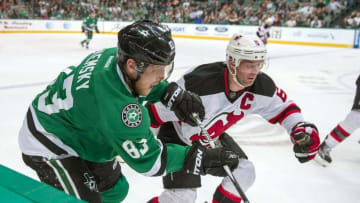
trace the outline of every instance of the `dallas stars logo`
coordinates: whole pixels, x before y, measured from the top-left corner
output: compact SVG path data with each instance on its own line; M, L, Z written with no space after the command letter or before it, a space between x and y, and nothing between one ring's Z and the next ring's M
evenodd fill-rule
M137 104L128 104L122 111L122 120L125 125L131 128L134 128L140 125L142 121L142 112L140 108Z

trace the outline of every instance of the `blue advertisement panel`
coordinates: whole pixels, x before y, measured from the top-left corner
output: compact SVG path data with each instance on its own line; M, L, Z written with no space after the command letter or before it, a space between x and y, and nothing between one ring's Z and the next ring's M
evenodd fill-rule
M360 38L360 30L355 30L354 43L354 48L359 48Z

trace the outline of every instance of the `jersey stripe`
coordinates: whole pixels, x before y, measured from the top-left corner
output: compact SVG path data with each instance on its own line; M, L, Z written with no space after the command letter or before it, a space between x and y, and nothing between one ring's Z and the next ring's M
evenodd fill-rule
M146 107L150 113L151 125L152 128L157 128L161 125L165 123L166 122L162 121L155 106L153 104L149 103L148 104L147 102Z
M284 110L282 112L271 119L270 118L269 122L274 124L278 122L281 124L283 120L284 120L290 115L294 113L301 113L301 111L299 107L294 103L291 104Z
M52 142L45 136L35 128L35 126L31 111L30 108L27 113L27 122L29 129L33 136L47 148L51 151L57 155L61 155L68 154L65 150L62 149Z
M140 173L145 176L154 176L161 172L161 168L163 167L162 164L164 164L166 165L166 161L165 164L164 161L162 159L162 155L164 148L164 147L161 141L157 139L156 139L161 150L161 151L154 164L153 163L153 167L147 172L143 173ZM167 150L167 148L164 149ZM162 174L160 175L165 175L163 174ZM165 170L164 171L165 173Z

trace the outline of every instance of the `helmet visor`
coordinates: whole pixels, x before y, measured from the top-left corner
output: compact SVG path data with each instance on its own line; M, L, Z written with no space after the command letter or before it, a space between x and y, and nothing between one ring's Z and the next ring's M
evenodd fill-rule
M148 70L157 77L163 78L162 79L162 81L164 81L168 79L171 75L173 71L174 67L174 62L172 62L168 65L155 65L151 64L147 65L145 69ZM141 72L143 71L138 71Z

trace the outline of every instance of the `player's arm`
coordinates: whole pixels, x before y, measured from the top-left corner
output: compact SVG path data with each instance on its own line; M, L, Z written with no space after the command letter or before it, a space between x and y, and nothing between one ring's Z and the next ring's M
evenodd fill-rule
M295 153L295 157L302 163L306 162L314 158L319 148L320 141L319 140L318 130L314 124L307 122L305 122L300 109L293 101L289 99L285 91L277 87L273 83L274 91L273 96L272 96L268 105L264 106L264 110L259 113L265 118L272 124L279 123L286 129L290 136L291 140L294 145L293 150Z
M233 166L237 165L238 161L236 153L229 148L207 149L200 144L195 144L192 146L184 146L173 144L165 144L154 137L149 130L149 135L143 138L118 140L116 145L118 153L127 164L136 171L146 176L158 176L165 175L169 173L184 170L191 174L200 175L205 175L209 169L220 168L226 164Z
M98 28L97 22L98 22L97 18L96 17L95 24L95 29L96 33L100 33L99 29Z
M196 126L196 122L193 119L192 113L197 113L202 121L203 117L204 119L205 113L204 107L201 100L199 96L193 93L182 88L178 83L172 82L166 86L166 87L163 91L159 91L161 96L160 98L161 104L156 104L157 108L153 105L149 104L147 106L148 110L151 114L152 120L154 125L160 125L165 122L168 121L181 120L179 121L185 122L193 126ZM162 117L167 119L161 119L159 116L159 112L166 114ZM158 108L161 111L157 111ZM151 91L157 91L156 90Z

